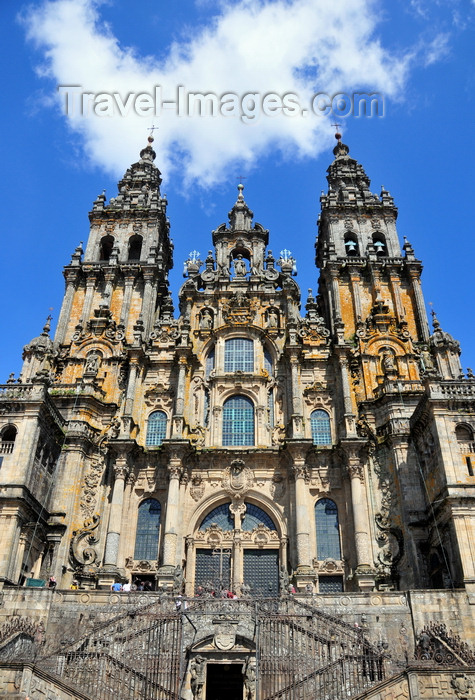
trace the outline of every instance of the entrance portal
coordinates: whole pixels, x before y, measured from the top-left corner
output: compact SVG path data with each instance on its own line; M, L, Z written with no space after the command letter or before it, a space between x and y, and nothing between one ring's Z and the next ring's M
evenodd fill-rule
M206 688L206 700L243 700L243 665L234 663L211 664L207 663Z

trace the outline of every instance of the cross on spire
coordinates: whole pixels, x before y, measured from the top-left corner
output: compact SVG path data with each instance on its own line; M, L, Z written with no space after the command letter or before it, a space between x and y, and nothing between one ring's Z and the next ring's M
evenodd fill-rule
M153 136L153 132L154 130L158 130L159 127L157 127L152 124L152 126L148 128L149 132L149 136Z

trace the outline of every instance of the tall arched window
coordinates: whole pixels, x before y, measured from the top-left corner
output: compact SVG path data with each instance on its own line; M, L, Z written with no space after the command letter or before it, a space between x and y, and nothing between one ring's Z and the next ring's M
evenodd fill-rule
M271 354L267 348L264 348L264 369L268 372L269 376L273 376L273 367L272 358Z
M313 443L316 445L330 445L332 442L330 420L328 413L323 410L319 409L312 412L310 417L311 421L311 430Z
M134 559L139 560L158 560L158 550L160 523L161 505L157 500L149 498L141 503L138 510L138 516L134 555Z
M252 401L246 397L237 395L230 398L223 404L223 446L249 446L254 445L254 407Z
M142 236L138 235L133 235L129 240L128 256L128 260L140 260L141 253L142 247Z
M254 372L254 345L252 340L247 338L232 338L225 341L224 372L230 372L242 371L245 372Z
M107 235L102 238L100 242L100 246L99 259L102 261L109 261L112 251L114 243L114 237L110 235Z
M9 425L2 430L1 434L0 449L0 453L6 454L10 454L13 450L17 434L17 430L15 426Z
M320 561L330 558L336 560L341 560L341 555L339 531L338 512L336 504L331 499L322 499L317 502L315 506L316 538L317 536L317 559Z
M166 437L167 421L167 415L162 411L155 411L150 414L147 427L146 444L148 446L160 446Z

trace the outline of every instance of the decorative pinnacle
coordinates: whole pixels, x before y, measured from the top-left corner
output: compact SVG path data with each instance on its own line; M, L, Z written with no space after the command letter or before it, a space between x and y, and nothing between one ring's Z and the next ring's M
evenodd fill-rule
M342 137L340 130L341 125L339 124L332 124L333 128L334 126L336 130L335 134L335 138L340 142Z
M49 314L46 320L46 322L43 328L43 334L44 334L48 335L50 331L51 327L51 322L52 318L51 314Z
M440 323L436 315L436 313L433 308L431 311L432 318L432 322L434 330L440 328Z

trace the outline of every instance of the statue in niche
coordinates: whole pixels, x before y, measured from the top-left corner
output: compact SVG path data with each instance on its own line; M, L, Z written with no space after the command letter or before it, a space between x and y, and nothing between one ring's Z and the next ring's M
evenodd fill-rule
M390 352L384 352L381 361L383 373L386 376L393 376L398 374L397 368L395 364L394 357Z
M213 317L212 312L207 308L203 308L200 319L200 329L204 330L208 330L212 329L213 325Z
M235 275L238 277L242 277L246 275L247 273L247 267L242 255L243 254L238 254L234 261L234 267Z
M85 374L97 374L100 366L100 354L94 351L89 354L86 359L85 370Z
M275 308L271 308L268 310L267 317L267 327L270 328L278 328L279 322L279 318L278 313Z

